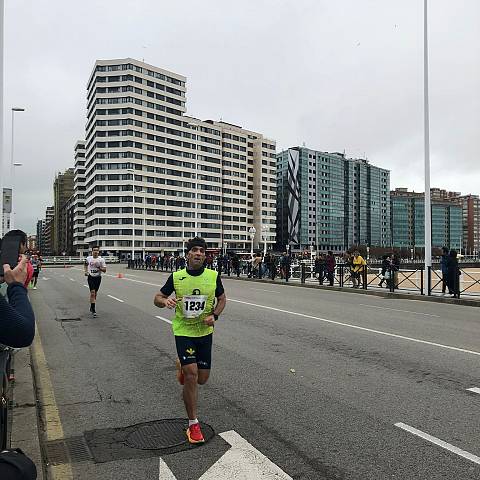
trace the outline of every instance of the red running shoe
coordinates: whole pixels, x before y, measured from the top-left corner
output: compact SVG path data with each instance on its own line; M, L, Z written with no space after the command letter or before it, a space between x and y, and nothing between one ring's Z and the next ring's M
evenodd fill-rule
M184 385L184 376L181 364L179 359L177 357L176 362L176 375L178 382L182 385Z
M201 431L200 424L196 423L187 428L186 433L189 443L193 444L204 443L205 440Z

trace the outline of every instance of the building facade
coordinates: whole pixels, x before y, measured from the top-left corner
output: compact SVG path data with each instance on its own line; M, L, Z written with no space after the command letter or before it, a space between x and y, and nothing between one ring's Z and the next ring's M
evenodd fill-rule
M75 144L74 151L74 185L73 208L73 223L71 224L73 231L73 254L81 256L86 256L88 252L88 246L85 242L85 235L84 231L85 227L85 148L85 142L80 140Z
M74 168L69 168L63 174L59 173L56 177L54 183L54 214L52 234L52 244L53 254L58 255L68 250L67 242L66 219L65 209L66 205L74 191Z
M294 147L277 154L277 245L280 250L290 246L294 249L303 249L313 245L321 251L332 250L338 252L342 252L355 245L382 246L390 246L390 182L389 171L370 165L366 160L346 158L344 154L323 152L309 149L305 147Z
M12 188L3 188L2 213L2 219L0 227L1 227L1 236L5 235L11 228L12 203Z
M468 255L478 256L480 253L480 199L478 195L468 195L458 196L462 205L463 219L463 251Z
M412 249L425 247L425 218L424 193L410 192L405 188L398 188L391 192L391 220L392 242L394 247L402 247ZM463 243L463 213L462 206L457 197L439 194L440 189L432 189L431 198L432 244L432 248L446 247L459 250Z
M186 115L186 77L131 59L96 61L88 83L87 94L87 117L85 151L85 244L99 245L102 250L118 255L171 252L180 250L188 238L199 235L206 239L210 247L246 250L250 244L248 230L252 225L257 229L255 244L260 244L262 224L268 229L268 243L275 242L275 211L276 189L275 166L275 142L259 134L225 122L203 121Z

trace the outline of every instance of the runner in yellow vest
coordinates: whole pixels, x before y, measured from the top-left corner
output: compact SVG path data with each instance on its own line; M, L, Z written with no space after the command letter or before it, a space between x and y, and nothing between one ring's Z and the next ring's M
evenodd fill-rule
M189 425L186 433L189 443L203 443L204 439L197 417L198 386L206 383L209 377L211 365L212 340L215 322L224 309L226 302L226 298L221 280L217 272L204 267L206 248L206 243L204 239L196 237L187 242L187 268L175 272L170 276L165 284L155 296L154 303L159 308L175 308L175 315L172 325L178 357L177 362L177 379L183 386L183 398L189 421ZM176 297L170 297L174 292Z

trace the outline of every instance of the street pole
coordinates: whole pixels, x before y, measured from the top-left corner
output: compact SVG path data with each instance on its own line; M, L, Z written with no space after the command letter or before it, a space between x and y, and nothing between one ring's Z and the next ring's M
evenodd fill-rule
M424 138L425 144L424 148L425 158L425 210L424 214L425 222L425 271L432 266L431 249L432 249L431 240L431 205L430 182L430 152L429 129L429 94L428 85L429 81L428 72L428 0L424 0Z
M197 154L195 154L195 237L199 236L198 235L198 172L197 174L198 165Z
M132 262L135 258L135 176L133 172L132 174L132 197L133 201L132 218L133 225L132 232Z
M4 139L3 135L4 131L3 105L4 95L4 51L3 53L4 45L4 0L0 0L0 239L4 234L3 228L4 222L4 211L3 199L4 179L4 173L3 169L4 165Z
M142 189L141 193L143 194L142 197L142 207L143 207L142 211L142 215L143 235L143 252L142 250L143 259L145 259L146 241L146 204L144 192Z
M15 177L15 166L20 166L20 164L14 164L14 149L15 141L14 143L15 119L15 112L24 112L25 110L24 108L14 107L11 110L11 163L10 167L11 185L12 192L11 195L11 211L10 230L13 230L15 227L15 218L14 199L15 193L14 189L15 183L14 181Z

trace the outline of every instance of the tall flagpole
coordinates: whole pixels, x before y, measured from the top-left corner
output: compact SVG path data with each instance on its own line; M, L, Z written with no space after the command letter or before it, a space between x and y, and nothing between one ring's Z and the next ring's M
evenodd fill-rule
M429 106L428 75L428 29L427 6L428 0L424 0L424 136L425 144L424 148L425 158L425 211L424 215L425 231L425 270L432 265L432 259L431 252L432 248L431 231L431 205L430 182L430 153L429 130Z

